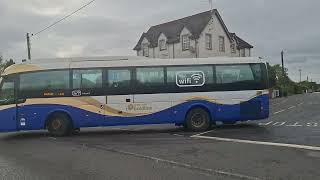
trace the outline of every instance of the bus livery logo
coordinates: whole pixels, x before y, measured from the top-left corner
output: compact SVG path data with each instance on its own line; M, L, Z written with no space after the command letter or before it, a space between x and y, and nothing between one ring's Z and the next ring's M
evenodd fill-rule
M73 91L72 92L72 96L77 97L82 96L82 94L81 90L75 90Z
M181 71L183 72L178 72L176 75L176 82L177 86L182 87L196 87L203 86L205 83L205 76L204 72L200 71Z

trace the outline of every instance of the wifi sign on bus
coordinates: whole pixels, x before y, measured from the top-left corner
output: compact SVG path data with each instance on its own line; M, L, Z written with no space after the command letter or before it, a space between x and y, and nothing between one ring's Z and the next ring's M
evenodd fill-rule
M200 71L181 71L176 73L176 82L177 86L182 87L196 87L203 86L205 83L205 76L204 72Z

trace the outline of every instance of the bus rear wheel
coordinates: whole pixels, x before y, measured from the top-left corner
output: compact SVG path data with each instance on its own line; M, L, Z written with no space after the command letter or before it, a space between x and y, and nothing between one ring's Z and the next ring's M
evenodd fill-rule
M50 135L54 136L59 137L70 135L73 129L72 127L72 123L70 118L65 114L61 113L57 113L53 115L52 115L50 119L49 118L48 126L48 130L50 134Z
M200 132L208 130L211 126L211 119L209 114L205 109L201 108L194 108L196 109L192 109L187 115L186 120L186 125L188 129L188 130L198 132Z

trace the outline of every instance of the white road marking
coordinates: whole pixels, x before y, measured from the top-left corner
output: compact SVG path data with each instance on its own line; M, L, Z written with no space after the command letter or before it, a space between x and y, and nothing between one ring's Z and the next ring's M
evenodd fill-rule
M57 138L53 137L48 137L48 139L55 140L57 140Z
M281 109L283 110L278 111L272 114L275 115L281 113L287 110L285 109Z
M300 103L296 106L300 106L304 104L303 101L302 103Z
M276 122L272 125L275 126L282 126L286 124L286 122Z
M287 109L289 110L295 108L296 108L296 106L292 106Z
M288 127L302 127L303 125L298 122L294 123L296 124L285 125Z
M307 127L317 127L318 125L318 123L314 122L310 122L312 123L307 123Z
M274 121L269 121L271 122L263 123L259 123L260 126L265 126L269 125Z
M209 131L204 132L194 135L193 136L200 136L204 134L210 133L211 132L215 130L211 130ZM192 136L191 136L191 137L192 137Z
M315 122L294 122L294 124L290 123L291 122L287 122L281 121L283 122L269 121L271 122L261 123L257 124L260 126L273 126L278 127L282 126L291 127L318 127L319 125L319 123Z
M184 137L184 135L178 134L172 134L172 135L180 137Z
M199 136L190 136L193 138L197 138L208 139L220 141L233 142L239 143L254 144L270 146L285 147L299 149L307 150L320 151L320 147L313 146L309 146L293 144L278 143L268 142L259 141L245 140L236 139L222 138L217 137Z
M103 146L98 145L96 146L92 146L92 147L108 151L122 154L146 159L155 161L157 163L161 162L162 163L170 164L171 165L199 171L204 172L210 175L215 175L213 174L219 175L232 177L241 179L254 180L262 180L262 179L255 177L239 174L225 171L219 170L210 169L197 166L190 164L163 159L151 156L141 154L125 151L109 148L107 148Z

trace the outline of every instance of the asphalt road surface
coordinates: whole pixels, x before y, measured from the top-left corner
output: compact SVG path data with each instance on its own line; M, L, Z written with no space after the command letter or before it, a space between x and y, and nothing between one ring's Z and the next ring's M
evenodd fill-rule
M185 132L180 128L170 125L121 127L86 129L79 134L71 137L57 138L49 137L46 132L24 132L4 134L0 134L0 179L23 179L27 180L66 179L109 179L114 180L123 179L136 180L180 179L189 180L198 179L286 179L290 180L297 179L320 179L320 94L310 94L293 96L288 98L278 99L271 102L271 117L263 121L242 123L231 126L218 125L210 131L199 134Z

